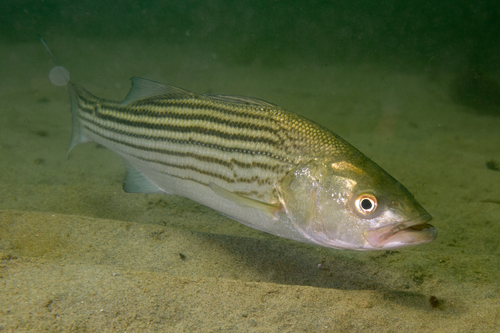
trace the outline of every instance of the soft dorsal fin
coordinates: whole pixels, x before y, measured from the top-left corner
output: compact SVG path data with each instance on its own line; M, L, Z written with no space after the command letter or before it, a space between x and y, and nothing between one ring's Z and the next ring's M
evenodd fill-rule
M121 105L128 105L140 100L144 99L157 97L160 98L177 98L192 94L191 92L183 89L168 85L146 79L138 77L131 77L132 86L126 98L122 101Z
M251 105L263 107L273 107L273 108L277 107L276 105L257 98L243 96L223 95L203 95L214 99L215 99L227 102L247 105Z
M209 186L216 194L225 199L233 202L241 206L245 207L249 207L257 209L269 215L274 218L277 218L277 214L282 208L281 204L270 204L263 202L250 198L245 197L226 190L219 186L213 183L210 183Z

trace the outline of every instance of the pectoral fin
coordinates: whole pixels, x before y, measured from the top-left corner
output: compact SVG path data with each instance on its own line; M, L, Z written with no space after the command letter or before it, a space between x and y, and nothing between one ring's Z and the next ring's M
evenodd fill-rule
M269 215L274 218L278 217L276 216L277 212L282 209L281 204L270 204L240 195L234 193L224 189L221 187L213 183L210 183L209 186L216 194L225 199L233 202L241 206L246 207L254 208L259 210Z

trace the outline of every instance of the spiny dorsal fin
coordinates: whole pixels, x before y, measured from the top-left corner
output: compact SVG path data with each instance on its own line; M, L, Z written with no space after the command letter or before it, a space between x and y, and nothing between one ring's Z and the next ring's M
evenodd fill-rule
M277 212L282 209L281 204L270 204L250 198L245 197L226 190L219 186L213 183L210 183L209 186L216 194L225 199L233 202L241 206L245 207L249 207L257 209L269 215L274 218L277 218Z
M122 101L121 105L128 105L140 100L157 97L160 98L177 98L192 94L192 93L186 90L172 86L160 83L146 79L137 77L131 77L132 86L126 98Z
M276 105L256 98L243 96L221 95L203 95L214 99L215 99L227 102L247 105L251 105L263 107L273 107L273 108L277 107Z
M185 97L188 95L193 95L194 93L184 89L138 77L131 77L132 86L126 98L122 101L121 105L128 105L140 100L151 98L159 98L172 99ZM231 103L235 103L263 107L277 107L274 104L255 98L243 96L219 95L201 95L213 99Z

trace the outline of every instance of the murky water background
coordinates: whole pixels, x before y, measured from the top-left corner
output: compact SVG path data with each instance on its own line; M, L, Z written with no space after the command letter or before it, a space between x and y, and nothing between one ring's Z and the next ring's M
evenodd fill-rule
M354 3L304 6L281 3L225 4L221 2L153 4L124 3L122 8L105 8L93 2L78 4L26 2L8 6L2 18L0 87L0 327L5 330L24 331L270 331L497 331L500 323L500 173L495 167L500 161L500 121L498 47L495 5L438 4L418 7L364 7ZM139 76L199 92L246 95L268 100L325 125L354 145L405 185L433 216L439 235L433 244L395 251L365 253L324 249L275 237L244 226L194 202L179 197L123 193L120 185L125 171L117 155L90 142L74 149L68 161L66 156L72 126L68 91L50 84L47 73L53 65L35 36L40 32L75 80L101 98L124 99L130 86L129 77Z

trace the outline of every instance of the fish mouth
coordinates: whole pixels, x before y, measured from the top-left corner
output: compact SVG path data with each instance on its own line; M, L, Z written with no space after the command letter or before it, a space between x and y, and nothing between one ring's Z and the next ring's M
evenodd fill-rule
M426 213L416 219L400 223L396 225L392 225L372 230L366 231L364 235L369 245L376 249L397 248L428 243L433 241L437 236L437 231L435 227L427 223L432 219L431 215Z

